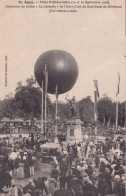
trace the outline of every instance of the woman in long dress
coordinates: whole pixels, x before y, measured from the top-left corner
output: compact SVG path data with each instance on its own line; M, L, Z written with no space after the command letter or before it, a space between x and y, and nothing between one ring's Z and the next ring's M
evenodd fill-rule
M24 166L25 178L30 178L30 173L29 160L27 159L25 160L24 161Z
M35 167L36 165L36 170L41 170L41 166L42 164L41 160L42 154L41 152L37 152L36 155L36 160Z
M49 178L47 184L47 189L49 194L51 194L51 196L54 196L54 194L56 186L56 180L53 178Z
M22 163L17 164L19 165L19 167L17 171L17 176L19 179L23 179L25 177L24 172L24 164Z

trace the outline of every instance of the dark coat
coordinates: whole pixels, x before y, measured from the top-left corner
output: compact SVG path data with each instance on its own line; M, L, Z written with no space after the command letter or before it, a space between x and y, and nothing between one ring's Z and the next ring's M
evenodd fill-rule
M64 189L60 189L62 190L56 190L54 194L54 196L75 196L73 192L70 190Z

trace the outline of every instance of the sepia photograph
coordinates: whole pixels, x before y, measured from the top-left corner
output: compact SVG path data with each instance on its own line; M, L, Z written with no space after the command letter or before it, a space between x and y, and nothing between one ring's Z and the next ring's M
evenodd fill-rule
M0 196L125 196L126 176L126 157L125 150L126 134L126 4L125 0L93 0L89 1L69 0L1 0L0 5Z

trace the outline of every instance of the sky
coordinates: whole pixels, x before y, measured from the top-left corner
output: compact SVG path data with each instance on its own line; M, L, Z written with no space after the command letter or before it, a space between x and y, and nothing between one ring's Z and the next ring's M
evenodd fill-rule
M70 99L74 94L77 100L79 100L90 95L93 101L93 95L95 90L93 80L98 80L99 92L101 98L105 94L114 100L116 99L117 83L118 80L117 73L120 72L120 88L119 101L126 101L126 62L125 53L126 49L125 34L125 14L124 1L120 0L120 4L124 5L122 9L85 9L81 10L76 13L50 13L45 9L25 9L5 8L6 2L16 2L16 0L4 0L0 6L0 99L3 99L7 94L12 93L14 94L18 81L22 81L24 83L27 78L34 74L34 66L37 59L43 52L53 49L60 49L71 53L78 63L79 71L79 75L76 83L72 89L68 93L64 94L59 96L59 100L64 101L67 94ZM7 87L5 87L5 56L7 56ZM53 102L55 99L54 95L49 95Z

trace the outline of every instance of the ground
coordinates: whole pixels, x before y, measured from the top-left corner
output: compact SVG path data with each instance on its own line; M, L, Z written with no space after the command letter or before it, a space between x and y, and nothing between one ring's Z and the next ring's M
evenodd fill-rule
M35 171L35 175L30 178L20 179L15 178L14 180L15 180L17 185L22 184L24 187L27 183L28 185L29 180L32 179L36 178L36 179L40 177L45 177L49 178L50 177L51 165L42 163L42 165L41 170Z
M16 177L12 179L16 182L16 186L18 187L19 185L26 186L24 185L28 184L28 182L32 179L36 178L36 179L40 177L45 177L49 178L50 177L51 165L42 163L42 165L41 170L37 171L35 171L35 175L29 178L21 179L17 179ZM8 194L6 195L8 196ZM0 195L1 196L1 193Z
M23 179L15 179L17 178L13 179L16 181L16 185L19 186L21 183L22 186L26 186L24 185L28 184L29 180L32 179L40 177L45 177L49 178L50 177L51 165L43 163L42 164L41 170L35 172L35 175L30 178L25 179L27 178ZM57 184L57 188L55 189L59 189L59 181ZM113 196L118 196L116 195L112 194L114 195L110 195Z

